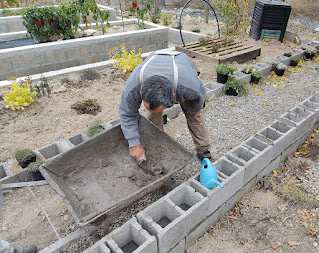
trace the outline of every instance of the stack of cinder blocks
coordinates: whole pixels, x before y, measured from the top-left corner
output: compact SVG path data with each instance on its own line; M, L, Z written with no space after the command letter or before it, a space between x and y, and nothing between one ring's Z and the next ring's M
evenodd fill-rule
M228 211L232 209L237 201L254 186L264 176L270 174L272 170L276 170L282 161L290 154L297 150L298 146L303 143L314 129L319 127L318 123L319 115L319 93L316 93L282 115L276 120L228 152L214 163L217 169L219 181L224 185L224 189L217 187L211 190L203 186L200 182L198 173L157 201L140 212L132 219L100 240L95 246L87 251L91 253L120 252L132 252L131 249L135 249L135 252L163 253L172 252L177 253L184 252L219 219Z

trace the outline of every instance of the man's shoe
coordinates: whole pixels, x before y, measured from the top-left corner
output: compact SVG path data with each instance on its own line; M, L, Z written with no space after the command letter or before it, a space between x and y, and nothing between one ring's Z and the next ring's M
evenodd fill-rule
M197 153L197 156L200 161L201 161L205 158L208 158L210 161L212 158L211 154L209 150L208 150L203 153Z
M24 246L16 247L14 251L14 253L37 253L38 251L37 252L37 247L34 245L26 245Z

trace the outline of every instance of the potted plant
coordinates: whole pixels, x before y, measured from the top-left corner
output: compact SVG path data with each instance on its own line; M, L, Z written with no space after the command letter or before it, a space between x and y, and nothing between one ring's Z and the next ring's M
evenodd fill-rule
M167 124L167 120L168 116L166 111L165 113L164 110L162 114L163 118L163 124Z
M281 76L283 76L284 73L287 68L287 65L283 64L284 63L281 63L277 64L274 71L275 71L276 75Z
M225 86L224 85L224 89L227 95L238 96L239 94L239 96L243 95L247 93L247 88L245 82L237 79L233 77L232 77L230 78L229 78Z
M305 57L304 57L307 61L307 59L312 60L314 56L317 52L317 49L314 47L309 46L305 46L304 48L305 52Z
M14 157L18 162L19 164L22 168L26 168L29 164L36 161L36 155L32 150L28 149L23 149L15 152Z
M285 55L283 56L290 57L292 56L292 53L290 52L287 52L283 54Z
M235 68L230 65L226 63L227 64L221 64L216 67L215 68L215 69L217 73L217 82L225 84L227 82L228 78L229 75L233 74L236 70L236 68Z
M297 66L299 61L299 59L295 57L294 57L291 59L290 66Z
M262 73L257 71L252 71L251 74L251 83L258 84L260 80L262 77Z
M252 68L250 67L246 67L241 71L246 74L251 74L252 70Z
M43 163L44 162L40 160L29 164L27 168L31 173L31 175L34 181L36 181L45 180L40 171L39 172L39 168Z

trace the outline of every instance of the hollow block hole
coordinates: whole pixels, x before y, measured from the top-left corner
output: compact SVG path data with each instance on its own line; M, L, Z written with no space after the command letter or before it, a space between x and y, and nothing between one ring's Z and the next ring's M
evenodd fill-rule
M301 117L297 115L292 113L289 113L284 116L284 118L285 118L296 123L300 122L302 119Z
M131 253L137 249L140 246L133 241L135 240L132 240L129 242L120 249L125 253Z
M284 133L288 132L291 128L292 127L288 126L281 122L277 122L273 124L272 123L271 127L278 131L282 133Z
M263 151L267 146L266 144L262 142L255 138L253 139L252 139L246 143L248 146L259 151Z
M314 109L318 109L319 107L319 103L318 105L319 101L318 103L309 101L307 101L303 103L304 106Z
M293 112L294 112L301 117L302 117L306 118L310 113L310 112L303 108L298 107L294 109Z
M277 132L269 128L265 129L265 130L261 132L261 136L262 135L271 140L274 141L281 137L281 135Z
M241 159L242 159L247 162L253 158L255 156L252 153L245 149L241 147L240 147L234 151L233 150L233 154L234 154Z
M70 142L76 146L83 142L84 140L83 136L81 135L83 134L80 134L73 136L69 138Z
M314 96L310 98L310 101L315 103L319 103L319 97L318 96Z
M235 166L229 162L225 160L219 160L215 165L218 171L222 172L224 174L229 177L235 172L238 170L238 167Z
M168 224L172 222L168 217L164 216L157 222L162 228L165 228Z
M3 166L1 164L0 167L0 178L2 178L6 177L6 173Z

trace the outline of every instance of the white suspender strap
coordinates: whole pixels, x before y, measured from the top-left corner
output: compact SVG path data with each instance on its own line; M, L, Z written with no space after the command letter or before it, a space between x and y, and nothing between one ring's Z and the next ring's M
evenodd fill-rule
M149 63L150 62L151 62L156 55L155 54L148 59L148 60L142 67L139 74L139 78L141 86L142 88L143 82L143 74L146 67Z
M174 89L173 97L173 101L176 102L176 96L178 81L178 69L177 65L175 61L175 55L172 55L173 60L174 76L174 84L173 91Z

